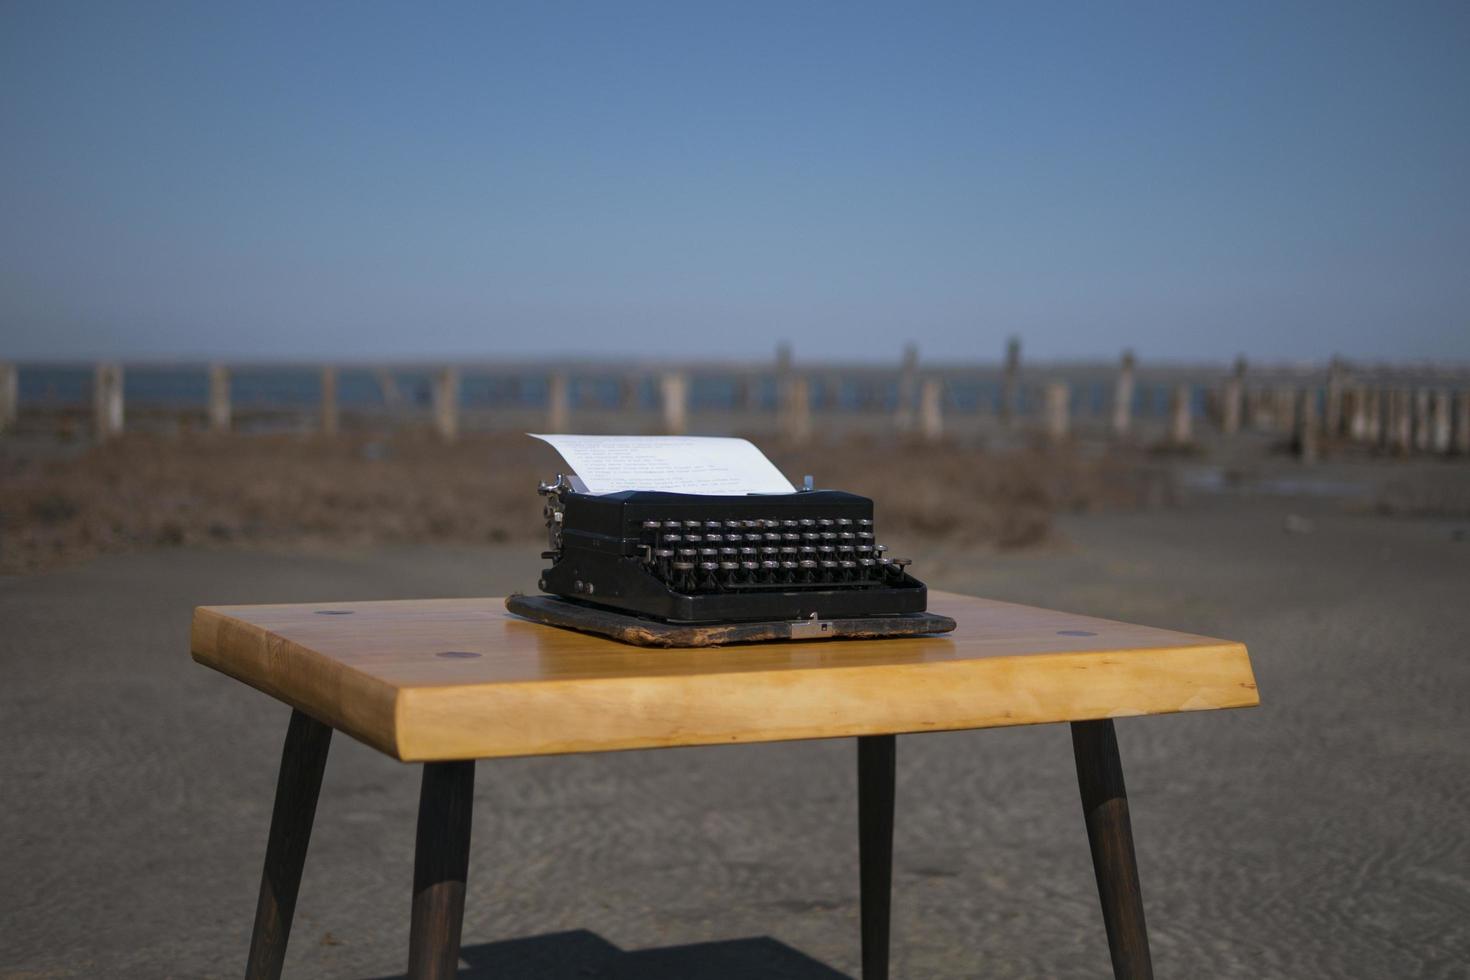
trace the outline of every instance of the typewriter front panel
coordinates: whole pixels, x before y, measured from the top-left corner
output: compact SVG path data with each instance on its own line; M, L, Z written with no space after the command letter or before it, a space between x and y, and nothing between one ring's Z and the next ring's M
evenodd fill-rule
M891 558L875 536L872 501L841 491L816 491L790 495L723 497L632 491L603 497L565 494L556 564L543 576L542 587L550 592L672 621L691 622L850 617L924 611L927 590L906 572L907 560Z

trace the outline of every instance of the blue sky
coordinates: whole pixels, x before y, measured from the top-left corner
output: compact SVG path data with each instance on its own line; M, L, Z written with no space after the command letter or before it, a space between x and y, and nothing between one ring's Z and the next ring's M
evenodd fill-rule
M1470 3L963 4L276 4L4 2L0 3L0 357L409 357L582 355L766 357L785 339L801 358L892 359L909 339L929 358L995 359L1013 332L1033 357L1113 357L1125 345L1152 359L1371 357L1470 359Z

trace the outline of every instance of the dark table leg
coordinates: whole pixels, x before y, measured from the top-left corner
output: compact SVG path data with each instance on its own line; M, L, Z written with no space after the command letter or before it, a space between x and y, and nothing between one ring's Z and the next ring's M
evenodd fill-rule
M861 919L861 944L862 980L887 980L889 973L890 912L895 791L896 737L892 735L858 737L858 771Z
M457 972L470 841L475 764L472 760L424 764L417 828L408 975L411 980L450 980Z
M298 710L293 710L283 749L270 830L246 972L247 980L274 980L280 978L320 788L333 730Z
M1153 975L1126 793L1113 721L1105 720L1071 723L1077 774L1091 852L1115 977L1121 980L1151 980Z

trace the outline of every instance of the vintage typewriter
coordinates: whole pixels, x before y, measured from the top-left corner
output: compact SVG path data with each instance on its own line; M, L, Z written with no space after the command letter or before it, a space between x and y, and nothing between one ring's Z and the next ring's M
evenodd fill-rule
M686 624L855 619L912 615L926 611L927 587L908 573L909 559L891 557L876 537L872 500L847 492L812 489L809 476L804 489L788 494L720 496L651 491L626 491L601 495L588 494L575 477L558 476L555 483L541 485L550 548L541 555L553 564L541 574L540 590L570 601L670 623Z

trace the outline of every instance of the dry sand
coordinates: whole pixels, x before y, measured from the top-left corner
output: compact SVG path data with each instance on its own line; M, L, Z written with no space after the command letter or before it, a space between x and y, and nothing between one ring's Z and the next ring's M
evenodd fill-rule
M1119 721L1157 975L1168 977L1463 977L1470 973L1470 657L1470 539L1465 521L1387 516L1325 498L1189 493L1175 509L1063 516L1049 544L1023 552L910 540L921 576L942 587L1242 639L1250 645L1264 703L1259 709ZM534 542L297 555L184 548L111 556L39 575L0 579L0 854L0 977L238 976L245 953L287 709L187 659L187 626L193 604L505 593L535 581ZM462 976L513 979L856 976L857 900L853 743L835 741L485 762L479 768ZM1108 965L1064 726L900 738L894 917L895 977L1103 977ZM417 773L340 736L332 748L287 965L287 976L362 978L397 976L405 960Z

